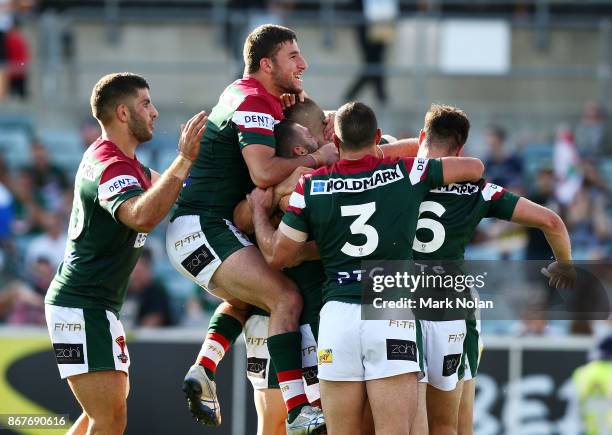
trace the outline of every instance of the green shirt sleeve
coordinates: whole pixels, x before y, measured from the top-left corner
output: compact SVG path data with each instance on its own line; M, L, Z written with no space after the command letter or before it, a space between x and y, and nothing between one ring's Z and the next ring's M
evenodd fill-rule
M492 217L504 220L510 221L517 203L520 197L499 186L493 185L489 183L486 183L482 193L486 202L488 197L490 197L488 211L485 217ZM496 193L490 194L491 187L499 189ZM488 188L490 192L486 192Z

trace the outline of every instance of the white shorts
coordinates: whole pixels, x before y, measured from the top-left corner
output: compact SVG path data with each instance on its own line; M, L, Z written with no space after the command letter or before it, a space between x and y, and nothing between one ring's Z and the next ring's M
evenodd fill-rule
M269 317L260 315L252 315L247 320L243 329L247 352L247 376L255 390L273 388L279 388L276 372L271 362L267 344ZM300 330L302 338L302 371L305 390L308 400L312 403L320 398L319 384L317 374L317 357L316 348L317 344L310 325L300 325Z
M166 234L166 251L172 266L183 275L208 291L212 291L216 287L210 282L213 274L223 261L239 249L252 245L248 237L235 227L232 222L226 219L203 217L196 215L187 215L178 217L169 223Z
M90 372L110 370L119 370L128 373L130 362L123 326L114 313L101 309L91 309L71 308L46 304L45 309L46 320L61 378Z
M464 359L464 344L467 332L466 320L432 321L420 320L423 340L424 368L425 376L420 382L425 382L442 391L450 391L455 389L457 383L463 376L463 370L461 365Z
M361 320L361 305L334 301L325 303L320 315L318 350L319 379L331 381L364 381L389 377L406 373L421 372L421 352L415 320Z

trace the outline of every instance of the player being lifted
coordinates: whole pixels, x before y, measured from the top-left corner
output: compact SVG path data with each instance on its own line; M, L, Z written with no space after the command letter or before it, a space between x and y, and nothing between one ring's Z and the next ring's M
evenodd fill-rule
M362 260L411 259L419 204L430 189L458 181L476 181L482 176L483 166L479 160L470 158L449 158L434 160L409 158L379 159L377 146L381 134L373 111L363 104L353 102L342 106L336 114L334 142L340 147L341 161L302 177L290 199L289 207L278 229L274 230L268 215L272 192L256 189L250 196L257 239L260 245L273 248L264 250L270 263L277 268L291 263L303 247L310 233L317 244L327 277L323 292L324 305L320 317L318 355L322 402L330 434L359 434L366 392L372 406L376 432L388 434L408 433L414 416L416 401L416 373L420 371L415 323L407 321L406 328L393 327L386 321L361 321L361 283L356 280L337 280L347 272L360 269ZM393 352L393 344L403 344L398 349L398 355Z
M129 72L103 76L93 88L90 102L93 116L101 123L102 135L85 152L75 178L75 187L65 259L58 269L45 298L45 315L61 377L66 379L83 412L68 433L73 434L91 433L120 434L125 430L127 419L126 399L129 389L128 371L130 361L123 326L117 317L125 298L129 278L145 243L148 233L162 220L173 205L198 151L206 120L204 112L192 117L181 130L179 145L180 154L161 176L143 165L137 160L135 152L139 144L151 140L158 113L151 100L148 84L144 78Z
M254 397L258 418L258 435L280 435L285 433L284 421L287 415L277 380L275 371L265 344L268 334L269 314L262 310L255 308L245 324L244 331L247 353L247 375L255 391ZM318 318L321 307L321 291L324 281L324 271L321 261L305 261L294 267L285 269L284 273L297 284L303 299L303 307L299 322L302 336L302 372L307 396L310 403L320 403L320 395L317 375L316 338L318 334ZM287 119L275 126L274 132L277 144L276 151L278 156L289 157L315 151L319 146L316 139L305 127ZM234 215L234 223L247 234L253 234L252 216L250 208L245 199L236 208ZM297 181L296 176L304 172L296 170L289 179L274 188L275 205L282 198L287 199ZM315 105L308 104L300 106L299 112L303 114L323 112ZM318 259L318 252L312 244L303 258L313 257ZM275 221L279 219L282 212L274 206Z
M551 285L562 286L568 283L572 276L570 240L565 225L556 213L525 198L521 198L502 188L481 179L476 182L452 184L431 190L419 207L419 219L413 246L415 260L463 260L466 246L471 239L478 223L484 218L493 217L540 229L544 232L557 260L548 267ZM460 316L460 320L421 320L425 360L425 377L422 381L427 383L426 395L419 394L419 400L426 398L427 422L419 427L418 435L430 434L435 435L458 434L458 419L462 420L462 435L470 434L472 430L472 407L481 346L477 321ZM423 129L420 133L418 157L430 159L461 155L469 133L470 123L465 113L460 109L443 105L432 105L426 115ZM462 358L466 359L464 382L457 384L463 373ZM460 398L464 403L462 415L459 415ZM449 336L462 338L449 340Z
M286 158L275 156L273 128L283 117L279 96L284 93L300 94L302 90L302 75L308 66L299 49L295 33L289 29L274 25L264 25L253 30L247 38L244 47L245 74L243 78L234 82L225 89L210 115L201 149L186 186L179 197L177 209L167 230L166 248L170 261L179 272L210 292L224 299L236 308L253 305L270 312L270 326L267 344L271 359L276 369L288 412L287 433L308 433L324 425L321 411L308 406L301 378L301 343L298 323L302 302L296 285L280 272L269 267L260 252L232 222L233 209L255 185L265 189L284 180L299 166L314 167L337 160L337 151L331 144L305 156ZM184 386L191 412L206 424L219 426L221 419L214 378L217 363L242 329L242 322L228 313L218 311L211 320L208 333L196 362L187 373Z

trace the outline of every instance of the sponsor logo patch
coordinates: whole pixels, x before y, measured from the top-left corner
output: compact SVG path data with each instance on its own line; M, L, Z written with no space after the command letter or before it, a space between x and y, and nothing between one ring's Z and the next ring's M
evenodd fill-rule
M84 364L84 355L83 344L67 343L53 343L53 347L55 354L56 360L58 364Z
M181 264L192 276L197 277L202 270L209 264L213 261L215 257L212 254L206 245L202 245L189 255L186 259L181 262Z
M415 341L396 339L386 339L387 360L394 360L417 361L417 347Z
M313 180L311 184L311 195L329 194L345 192L352 193L357 192L361 192L374 189L403 179L404 176L400 169L399 164L395 168L381 169L374 172L370 177L364 178L332 178L325 180Z
M82 331L83 329L83 325L79 323L69 323L57 322L59 323L54 323L54 331L64 331L73 332Z
M100 200L106 200L134 186L140 186L140 184L136 177L129 175L121 175L113 178L98 186L98 196Z
M413 163L409 176L410 181L413 186L423 180L425 176L425 172L428 164L428 159L422 158L416 158Z
M443 376L447 377L455 374L460 363L461 359L461 354L452 354L444 356L443 363L442 372Z
M460 184L454 183L444 186L430 190L431 193L443 193L459 195L470 195L476 193L479 189L478 185L476 185L469 183L462 183Z
M249 357L247 360L247 376L252 377L264 379L266 376L267 359L263 358Z
M272 132L276 124L280 122L275 119L272 115L265 113L258 112L236 111L231 120L236 124L244 128L249 129L255 128L268 130Z
M503 187L490 183L486 183L486 184L481 193L485 201L495 200L501 195L503 191Z
M333 361L333 356L332 349L320 349L318 352L318 363L319 365L326 364L331 364Z
M120 347L120 353L121 354L117 355L117 359L125 365L128 361L128 357L126 353L125 354L126 342L124 336L120 336L115 339L115 343Z
M318 370L317 366L309 366L311 367L306 367L302 368L302 375L307 385L313 385L318 383L319 382L318 377Z

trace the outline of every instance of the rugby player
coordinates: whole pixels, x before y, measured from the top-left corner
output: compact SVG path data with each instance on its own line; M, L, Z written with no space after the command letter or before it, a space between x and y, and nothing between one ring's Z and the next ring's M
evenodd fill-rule
M484 218L494 217L543 230L557 261L548 266L551 285L559 287L567 284L572 277L570 241L565 225L556 213L529 200L515 195L503 188L481 179L476 182L456 183L433 189L427 195L419 208L419 220L413 246L415 260L463 260L466 246L471 239L478 223ZM431 435L458 434L458 419L462 420L462 434L472 434L472 410L475 386L474 379L477 373L482 347L479 320L462 318L458 320L420 320L423 337L425 361L425 378L421 381L427 383L426 395L427 425ZM461 110L454 107L442 105L432 105L425 116L424 126L419 137L419 157L430 159L460 156L467 141L470 125L467 115ZM458 381L463 377L464 383L458 385ZM460 413L460 400L464 402ZM422 429L417 433L428 433Z
M293 263L311 233L319 249L327 279L323 292L324 306L320 314L318 357L322 404L325 411L328 434L360 434L366 392L372 407L376 432L387 434L408 433L414 416L416 401L416 373L420 371L415 322L405 322L405 327L392 326L388 321L361 321L361 285L359 272L362 260L410 259L418 214L418 205L430 189L458 181L477 181L482 175L484 165L476 158L448 158L437 160L406 158L381 160L377 146L381 136L373 111L363 103L351 102L341 107L336 114L334 141L340 149L341 161L302 177L290 199L289 206L277 231L272 225L268 214L272 199L272 190L255 189L249 197L258 242L271 265L278 267ZM361 179L368 187L355 188L357 179Z
M260 252L232 222L234 208L254 186L266 188L285 180L298 166L315 167L337 161L337 150L330 144L304 156L288 158L275 156L273 128L283 117L279 96L285 93L301 94L302 90L302 75L308 66L300 52L295 33L283 26L265 25L252 30L244 44L245 76L228 86L211 113L200 151L187 184L179 196L178 205L167 231L166 248L171 262L178 271L208 291L229 302L232 306L246 310L249 304L270 312L270 328L267 346L279 380L288 412L287 433L316 430L324 425L321 411L309 406L301 378L301 342L298 322L302 304L301 297L295 284L279 271L269 267ZM242 329L242 321L228 312L217 312L210 322L209 330L195 364L189 369L183 385L191 412L205 424L217 426L222 422L214 381L217 363Z
M245 324L244 333L247 350L247 376L254 387L254 397L258 418L258 435L280 435L285 433L285 421L287 414L279 388L274 367L270 362L269 354L265 345L268 335L269 314L263 310L255 308ZM299 324L302 336L302 375L308 400L313 405L320 406L320 397L317 373L316 338L318 331L318 317L322 302L321 291L324 281L324 271L321 261L306 261L294 267L285 269L284 273L296 283L302 295L304 302ZM276 151L279 156L289 157L315 151L319 146L316 139L305 127L287 119L275 126L274 132L277 144ZM245 199L235 208L234 221L237 227L249 235L253 233L252 217L249 205ZM291 175L289 182L282 183L290 188L276 187L275 198L285 197L292 191L298 179ZM302 259L318 258L316 247L311 246L310 252ZM317 105L303 108L306 113L319 110ZM282 212L275 210L276 216L282 216ZM300 176L304 171L295 171Z
M124 329L117 315L125 299L129 276L136 263L149 232L161 221L172 206L198 153L207 118L204 112L195 115L182 127L178 145L179 154L162 176L142 165L136 158L135 151L139 144L152 140L154 125L158 113L151 100L148 84L144 78L129 72L103 76L93 88L90 101L93 114L100 124L103 134L85 152L75 178L74 198L65 257L48 289L45 299L46 320L61 377L66 379L83 412L68 433L73 434L95 433L122 434L127 424L126 398L129 390L128 370L130 363Z

